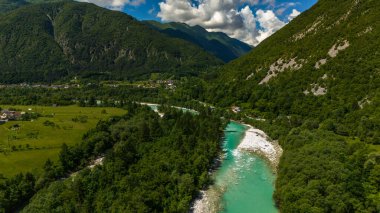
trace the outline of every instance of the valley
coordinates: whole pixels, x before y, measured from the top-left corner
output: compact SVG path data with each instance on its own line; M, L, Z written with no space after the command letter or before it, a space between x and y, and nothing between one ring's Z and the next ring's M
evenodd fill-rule
M356 212L371 213L380 211L380 41L379 0L321 0L295 17L281 16L281 10L271 10L265 2L232 1L229 16L223 17L221 4L226 6L224 0L210 6L208 0L194 4L184 1L179 11L164 15L163 11L177 8L177 1L164 0L150 10L167 22L141 20L111 8L83 2L51 0L0 0L0 201L0 212L190 212L316 212ZM207 21L199 22L208 11L217 10ZM254 47L242 42L259 38L260 42ZM271 31L266 28L265 18L271 18ZM182 23L169 19L183 14ZM295 4L284 11L301 6ZM231 28L223 28L224 20ZM275 24L281 27L274 32ZM135 4L135 11L142 8ZM235 9L232 4L240 4Z

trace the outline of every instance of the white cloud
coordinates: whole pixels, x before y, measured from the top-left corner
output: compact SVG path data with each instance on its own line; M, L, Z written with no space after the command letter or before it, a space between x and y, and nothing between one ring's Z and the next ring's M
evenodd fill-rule
M258 41L261 42L265 39L270 36L278 30L287 24L277 18L273 11L269 10L266 11L260 10L259 9L256 13L258 21L259 22L262 29L258 31L260 35L257 38Z
M299 10L293 9L291 14L289 15L288 20L290 21L294 19L296 17L302 13L298 11Z
M257 43L257 40L254 38L258 35L257 34L256 20L251 10L247 5L246 7L241 10L240 14L243 19L244 27L245 31L244 29L243 32L246 31L247 33L244 39L244 35L237 36L240 37L241 37L243 41L246 41L247 43L252 44L252 45Z
M276 5L276 0L160 0L159 9L154 7L146 12L152 15L158 11L157 16L163 21L169 21L182 22L192 26L199 25L212 32L223 32L230 36L255 46L287 24L276 16L281 15L287 9L294 6L299 3L286 2ZM112 10L123 10L125 6L132 6L136 7L147 2L144 0L77 0L79 1L93 3ZM301 13L294 8L292 12L288 17L286 21L290 21ZM261 8L271 8L271 10L264 10L260 9L256 11L252 11L253 6L260 5Z
M155 13L155 8L154 7L152 8L147 12L151 15L153 15L154 11Z
M264 4L268 4L273 7L275 6L276 2L276 0L263 0L262 3Z
M168 21L183 22L192 26L199 25L205 28L209 31L218 32L223 32L232 37L238 39L255 46L281 28L286 24L278 18L272 10L258 10L255 14L248 5L253 5L266 3L271 5L276 2L272 0L199 0L197 5L192 4L190 0L165 0L159 4L160 10L157 16L163 21ZM240 8L245 5L245 7Z
M93 3L99 6L114 10L120 10L120 11L125 7L123 6L129 5L134 6L138 6L145 3L147 1L143 0L77 0L83 2Z
M259 2L259 0L243 0L240 2L245 3L246 3L252 6L255 5L257 5Z
M292 7L296 7L294 6L301 4L298 2L284 2L286 3L282 3L278 5L276 5L277 11L276 9L276 14L278 15L282 15L285 11Z

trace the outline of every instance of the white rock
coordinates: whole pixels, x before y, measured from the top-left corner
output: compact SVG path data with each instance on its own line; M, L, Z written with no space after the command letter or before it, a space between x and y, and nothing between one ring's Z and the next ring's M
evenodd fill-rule
M297 64L296 58L293 58L286 62L285 61L284 59L280 58L270 66L269 70L266 76L259 84L261 85L269 82L269 80L276 76L280 73L285 71L289 69L290 70L298 70L302 68L303 64L302 63L306 60L301 59L299 64L298 62Z
M277 167L281 156L282 154L282 149L277 142L273 141L269 140L271 139L266 135L266 133L249 125L247 125L249 129L247 130L243 139L241 143L239 144L238 149L243 150L245 150L255 152L262 155L268 159L272 165L272 166Z
M350 46L350 44L348 40L344 40L342 44L337 43L333 45L333 47L329 50L328 55L333 58L335 58L338 54L340 52L346 49Z
M320 69L321 66L326 64L327 63L327 59L323 59L319 60L317 63L316 61L315 67L316 69Z

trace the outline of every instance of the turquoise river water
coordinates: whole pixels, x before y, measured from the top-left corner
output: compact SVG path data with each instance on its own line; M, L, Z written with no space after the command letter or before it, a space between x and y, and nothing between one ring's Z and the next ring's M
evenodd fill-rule
M267 162L260 157L251 153L237 149L237 148L245 134L246 126L236 122L230 122L226 128L224 134L223 148L225 153L225 156L220 166L214 174L214 185L210 187L215 191L218 198L217 205L221 207L220 213L277 213L278 211L275 206L272 196L274 191L274 186L275 176ZM158 104L148 104L149 107L158 112ZM184 111L197 112L195 111L184 108L180 108Z
M246 128L243 124L232 122L226 127L223 146L225 153L225 157L221 165L214 174L215 182L214 187L218 188L222 194L219 202L222 208L221 213L241 213L245 212L254 213L274 213L278 212L274 204L272 197L274 190L274 186L275 176L270 167L265 160L258 156L247 152L238 150L237 148L244 136Z

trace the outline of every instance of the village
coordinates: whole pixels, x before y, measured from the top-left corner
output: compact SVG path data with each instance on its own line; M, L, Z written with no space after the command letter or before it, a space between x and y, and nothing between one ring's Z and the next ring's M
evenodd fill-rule
M103 86L117 88L121 86L130 86L140 88L149 89L164 88L169 90L173 90L177 88L176 83L178 83L174 80L148 80L146 81L140 81L131 83L119 82L103 82L102 84Z
M7 88L36 88L51 89L55 90L64 89L72 89L72 88L76 89L88 86L98 85L101 86L112 87L116 88L122 86L131 86L140 88L144 88L148 89L164 87L165 89L174 90L176 87L175 83L177 83L173 80L150 80L148 81L144 81L131 83L119 82L108 82L94 83L90 83L80 84L75 81L77 83L63 84L31 84L27 83L13 84L0 84L0 89Z
M5 88L37 88L54 89L65 89L76 88L80 88L80 85L78 84L34 84L23 83L19 84L0 84L0 89Z

